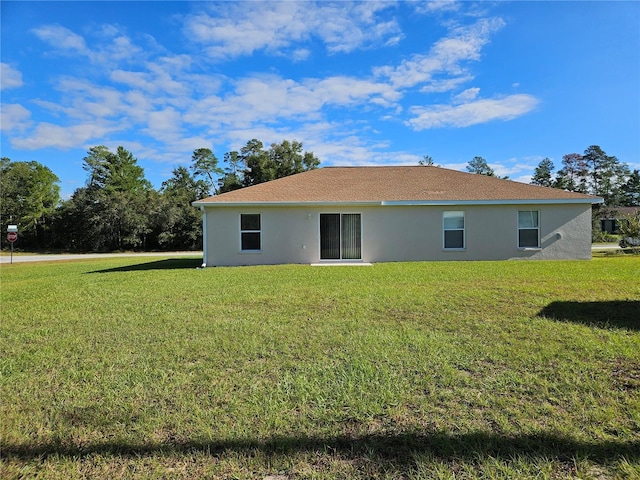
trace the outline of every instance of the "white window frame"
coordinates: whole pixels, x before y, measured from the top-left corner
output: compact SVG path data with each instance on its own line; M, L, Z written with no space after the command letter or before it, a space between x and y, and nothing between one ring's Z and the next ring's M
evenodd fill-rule
M466 250L466 215L465 211L459 210L448 210L442 212L442 242L443 250L450 251L462 251ZM462 231L462 247L446 247L446 231ZM445 214L461 214L462 216L463 225L462 228L445 228Z
M517 248L520 250L541 250L541 230L540 226L541 222L540 210L530 210L518 210L517 213L516 224L517 222L517 234L516 238ZM533 230L537 230L537 241L536 246L521 246L520 241L520 230ZM537 225L534 227L528 227L530 226L522 227L520 225L520 214L526 212L535 212L537 215Z
M318 251L319 261L328 263L335 262L362 262L363 256L364 229L363 226L363 214L359 211L350 212L350 211L343 212L337 211L323 211L318 213ZM321 216L326 214L331 215L340 215L340 259L327 259L321 258L322 253L321 224ZM356 259L347 259L343 258L342 239L342 221L343 215L348 215L350 214L359 215L360 219L360 243L359 241L360 258Z
M238 218L239 220L239 249L240 253L261 253L263 245L262 236L262 216L260 213L250 212L240 213ZM258 233L259 235L260 249L243 249L243 241L242 243L244 233ZM258 215L260 222L260 229L256 230L247 229L243 231L242 224L242 219L243 215Z

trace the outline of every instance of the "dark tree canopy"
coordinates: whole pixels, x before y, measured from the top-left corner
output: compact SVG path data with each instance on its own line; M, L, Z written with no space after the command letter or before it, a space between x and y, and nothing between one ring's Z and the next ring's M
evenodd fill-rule
M303 151L303 142L283 140L280 144L274 143L266 150L263 143L256 139L252 139L238 151L227 152L224 157L224 162L227 166L218 181L219 194L237 189L254 185L313 169L319 167L320 161L313 153Z
M217 177L225 172L218 165L218 159L209 148L200 148L195 150L194 151L192 157L192 165L191 167L195 176L198 177L206 178L210 187L210 193L219 193L217 186Z
M59 178L47 167L35 161L21 162L12 162L9 158L3 157L0 161L0 223L4 233L8 224L18 224L21 246L41 247L49 232L52 216L60 201Z
M202 249L202 214L192 203L209 195L222 193L317 168L321 161L311 152L304 151L302 142L285 140L265 148L263 143L254 138L238 151L227 152L224 156L224 169L219 166L217 157L209 148L199 148L193 151L189 168L180 166L173 169L172 176L163 182L159 190L153 188L133 154L120 145L113 151L103 145L91 147L83 159L83 168L87 173L85 186L76 189L68 199L61 201L58 177L48 168L36 162L12 162L8 157L0 160L0 223L4 232L8 224L17 224L19 228L18 248L37 249L55 248L80 251L107 251L137 249ZM7 246L3 236L2 247Z
M558 171L556 179L555 186L565 190L583 193L587 193L587 184L586 180L587 172L586 164L582 155L577 153L563 155L562 168Z
M209 192L209 186L207 182L193 177L187 168L181 166L174 169L172 177L163 183L156 201L157 208L153 215L153 224L159 248L176 250L189 249L202 249L202 216L200 211L192 206L192 202L207 196Z
M631 174L627 165L614 156L607 155L602 148L596 145L592 145L585 150L584 154L572 153L563 156L562 167L557 174L554 186L565 190L591 194L603 198L606 206L618 206L626 203L634 196L626 191Z
M224 169L220 166L214 153L208 147L194 150L188 167L180 166L173 169L172 176L163 182L159 190L153 188L133 154L120 145L113 152L103 145L91 147L84 158L83 168L87 173L86 186L76 189L68 199L60 201L58 178L51 170L37 162L13 162L7 158L0 159L0 223L4 232L8 223L18 224L20 233L18 247L38 249L55 248L86 251L109 251L127 249L202 249L202 213L192 203L211 194L218 194L318 168L320 161L312 152L304 151L302 142L285 140L280 143L272 143L268 148L259 140L251 139L238 151L224 153ZM628 166L596 145L591 145L584 152L563 155L561 169L554 173L554 163L548 158L543 159L535 170L530 183L601 196L606 203L595 216L614 211L616 206L640 206L640 170L630 171ZM466 165L469 172L491 176L497 176L484 158L476 156ZM433 159L425 154L419 165L434 165Z
M554 184L553 176L554 164L549 158L544 158L539 164L536 168L533 176L530 183L536 185L548 187L552 187Z
M224 162L227 166L224 170L222 177L218 180L219 192L223 193L243 188L242 179L242 161L237 151L226 152L224 156Z
M145 179L143 169L138 164L132 153L119 146L114 154L106 146L97 146L91 148L85 158L83 167L89 174L86 188L77 190L69 201L65 202L62 211L73 217L83 227L76 237L74 247L83 250L117 250L146 247L147 235L150 231L149 213L152 203L153 190L150 183Z
M640 206L640 170L636 169L629 175L627 182L621 187L621 206Z
M484 175L489 176L495 176L494 170L490 167L485 159L479 156L475 156L467 165L467 171L471 173Z

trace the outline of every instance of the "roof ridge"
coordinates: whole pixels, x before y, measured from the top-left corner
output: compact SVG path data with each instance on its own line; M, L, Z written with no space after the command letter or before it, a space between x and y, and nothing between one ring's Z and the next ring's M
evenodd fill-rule
M379 165L375 166L327 166L310 170L214 196L198 201L196 205L259 203L274 204L336 203L349 204L363 203L442 202L450 204L457 202L512 202L521 203L532 201L581 203L586 202L597 203L601 201L598 197L489 176L434 166L410 165Z

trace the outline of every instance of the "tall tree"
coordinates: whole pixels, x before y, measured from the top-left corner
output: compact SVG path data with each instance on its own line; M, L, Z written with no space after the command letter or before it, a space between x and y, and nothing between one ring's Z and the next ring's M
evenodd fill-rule
M93 250L93 227L88 223L92 217L92 210L94 206L94 199L89 196L88 187L82 187L75 190L69 199L64 200L56 211L52 227L53 233L53 246L56 248L62 248L67 250L88 251Z
M535 170L532 178L530 184L548 187L552 187L554 184L553 176L554 164L549 158L544 158L538 165Z
M629 176L627 181L621 188L621 206L640 206L640 170L634 169L632 173Z
M590 193L601 197L605 200L605 205L614 206L619 205L622 201L622 193L621 188L630 173L627 165L622 163L614 156L608 156L598 145L591 145L585 151L583 157L588 173L588 189Z
M224 174L223 169L218 166L218 159L209 148L199 148L194 151L192 157L192 165L191 167L195 176L206 178L210 186L210 193L217 194L219 193L217 186L219 176Z
M49 168L35 161L21 162L14 162L5 157L0 160L0 212L2 232L6 231L6 225L13 223L19 226L21 245L38 248L46 247L47 239L43 237L48 234L50 221L54 212L60 201L59 192L59 179Z
M588 189L587 184L587 179L588 171L586 164L582 155L577 153L563 155L562 167L557 174L554 187L574 192L587 193Z
M269 150L265 150L263 144L258 140L252 139L241 149L238 158L245 166L242 182L244 186L250 186L290 175L317 168L321 161L311 152L303 152L303 144L295 140L291 142L285 140L279 144L273 143Z
M162 183L158 207L154 213L154 223L159 246L164 249L194 250L202 248L202 217L200 211L191 205L193 201L208 196L209 186L204 180L194 178L185 167L174 168L172 177Z
M247 187L272 180L276 178L276 171L275 166L270 160L268 152L264 150L262 142L256 139L251 139L246 145L241 148L239 157L245 166L245 170L243 173L243 186Z
M218 180L219 192L223 193L239 189L243 187L243 183L242 172L244 171L242 159L237 151L233 151L225 153L223 162L228 166L224 170L223 176Z
M479 156L475 156L467 165L467 171L471 173L484 175L489 176L495 176L494 170L490 167L485 159Z
M111 192L120 191L142 192L151 188L151 184L145 179L143 169L138 164L132 153L121 146L118 147L115 153L110 152L106 146L97 146L89 149L87 156L84 157L83 169L89 173L89 178L86 185L90 189L105 189Z
M269 150L269 159L275 169L275 178L279 178L291 175L305 171L317 168L320 162L312 152L302 152L303 144L295 140L291 142L285 140L279 144L273 143Z
M72 215L84 226L83 231L73 240L78 248L88 250L110 250L132 248L144 248L150 228L149 216L150 198L153 191L150 183L145 179L143 169L138 164L132 153L119 146L114 154L102 145L90 148L84 160L83 168L90 174L85 189L78 189L61 210L60 214Z

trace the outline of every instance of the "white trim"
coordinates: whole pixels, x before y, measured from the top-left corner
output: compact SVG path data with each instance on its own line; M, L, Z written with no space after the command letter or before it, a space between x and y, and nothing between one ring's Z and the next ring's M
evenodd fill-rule
M442 219L442 250L446 252L453 251L466 251L466 212L463 210L443 210L441 215ZM455 229L445 229L445 213L449 213L457 212L462 213L463 225L462 229L457 228ZM448 231L462 231L463 237L463 247L446 247L445 234Z
M196 201L191 204L195 206L210 207L242 207L246 208L273 207L327 207L331 208L336 207L381 206L383 202L377 201L365 201L343 202L320 201L304 202L247 202L210 202Z
M202 214L203 222L203 262L201 266L203 268L207 266L207 214L203 205L200 208Z
M238 236L239 244L239 251L238 249L239 254L257 254L262 253L263 249L263 235L262 214L258 212L241 212L238 215L239 238ZM246 250L242 248L242 233L259 233L260 237L260 249L248 249ZM260 230L242 230L242 215L258 215L260 222Z
M474 205L540 205L563 204L601 204L605 202L602 198L570 199L524 199L488 200L421 200L377 201L333 202L332 201L290 202L211 202L197 201L192 203L193 206L208 207L301 207L316 207L318 206L330 208L348 207L371 206L451 206Z
M498 200L444 200L422 201L418 200L400 201L382 201L379 205L386 206L448 206L471 205L538 205L561 204L588 204L603 203L603 199L600 198L595 201L591 199L520 199Z
M517 210L516 213L516 245L519 251L537 251L542 250L541 237L541 214L540 210ZM519 222L520 212L532 212L535 211L537 214L537 246L533 247L529 246L524 247L520 246L520 237L519 233L521 229ZM534 228L529 228L523 227L523 230L531 230Z
M323 261L320 263L311 263L310 266L315 267L321 267L342 266L373 266L373 263L360 261L361 262L351 262L344 260L346 261Z
M318 261L323 264L326 263L330 264L332 263L336 264L349 263L361 263L363 258L363 242L364 234L362 220L363 216L361 212L348 212L325 211L321 212L318 212L318 226L317 230L318 234ZM321 223L320 219L323 214L328 215L335 214L339 215L340 221L340 259L324 259L320 258L322 254L321 241ZM356 214L360 216L360 259L342 259L342 216L346 214Z

